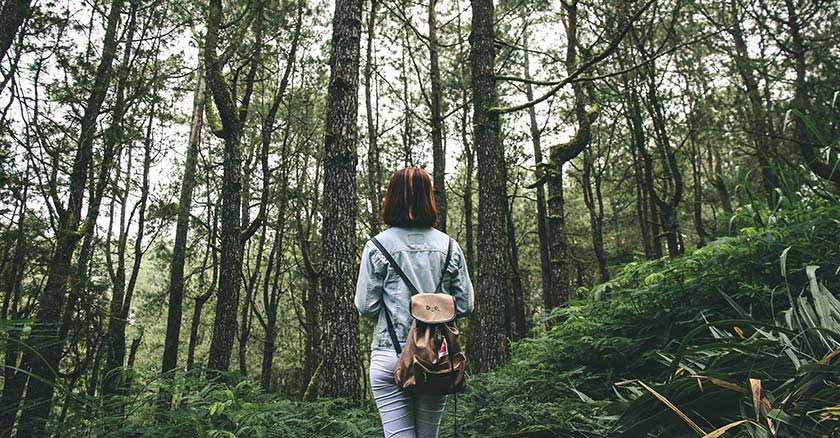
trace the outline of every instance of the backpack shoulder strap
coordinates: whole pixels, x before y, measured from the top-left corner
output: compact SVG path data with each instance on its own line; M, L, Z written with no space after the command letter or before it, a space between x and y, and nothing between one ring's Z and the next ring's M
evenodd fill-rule
M412 296L418 293L418 290L408 278L397 263L390 254L378 240L374 236L371 240L383 255L391 266L397 273L409 289Z
M436 292L442 292L442 287L445 276L447 267L452 257L452 251L453 241L451 236L448 241L447 253L446 258L442 266L441 275L440 279L436 287Z
M417 290L390 254L378 240L373 236L371 240L376 247L385 257L388 262L402 279L410 291L411 295L417 294ZM388 309L383 300L382 304L385 315L389 336L395 351L398 356L401 355L402 350Z

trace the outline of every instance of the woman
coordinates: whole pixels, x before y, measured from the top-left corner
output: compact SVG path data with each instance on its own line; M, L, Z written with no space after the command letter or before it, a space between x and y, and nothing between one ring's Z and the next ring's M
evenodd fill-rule
M370 364L370 380L374 398L378 407L386 438L437 438L438 428L445 405L445 396L408 396L395 384L393 375L398 357L389 335L384 311L390 312L399 344L404 345L412 320L409 310L410 291L372 242L368 242L363 251L355 298L355 304L361 315L373 315L378 317L373 336ZM432 292L443 274L443 291L455 297L456 311L459 316L472 312L474 303L473 290L463 253L457 243L453 241L451 259L444 267L450 236L433 228L437 215L431 178L423 168L408 167L394 173L391 177L384 202L382 216L389 228L376 237L419 291Z

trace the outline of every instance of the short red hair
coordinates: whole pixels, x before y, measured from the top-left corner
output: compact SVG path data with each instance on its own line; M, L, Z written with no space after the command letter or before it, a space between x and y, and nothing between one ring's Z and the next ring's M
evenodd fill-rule
M438 211L435 204L434 191L431 178L425 168L407 167L392 173L384 201L382 212L383 222L390 226L413 228L425 228L435 226Z

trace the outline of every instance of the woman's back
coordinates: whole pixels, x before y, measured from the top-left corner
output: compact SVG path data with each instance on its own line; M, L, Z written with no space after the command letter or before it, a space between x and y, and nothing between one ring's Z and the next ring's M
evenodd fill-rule
M438 282L443 278L440 291L454 296L458 315L471 312L473 307L473 292L463 253L457 242L452 241L452 254L448 265L444 267L450 236L433 228L413 228L391 227L375 236L393 258L419 292L435 292ZM401 342L405 341L412 320L408 308L411 294L407 285L389 264L386 257L369 241L363 251L355 301L356 307L362 315L375 314L379 316L371 345L371 349L393 349L387 330L384 313L380 312L383 301L391 315L398 338Z

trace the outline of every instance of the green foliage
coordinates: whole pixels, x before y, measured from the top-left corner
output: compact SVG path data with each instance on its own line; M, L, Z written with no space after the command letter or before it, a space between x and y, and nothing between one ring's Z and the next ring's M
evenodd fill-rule
M803 385L786 383L808 381L813 392L792 410L775 409L773 415L806 431L779 427L780 436L813 436L837 424L837 396L828 397L828 389L837 390L837 365L816 364L827 352L825 348L818 353L801 354L799 368L794 366L776 336L766 330L789 309L789 296L812 285L805 266L820 266L826 290L840 291L836 272L839 266L840 208L790 212L778 216L775 226L753 229L738 236L724 238L678 259L629 264L610 282L599 286L589 296L551 314L554 325L544 336L514 344L510 365L474 381L464 417L472 436L690 436L694 433L676 415L637 385L616 383L633 381L668 382L663 391L707 432L737 419L748 418L752 403L748 388L745 393L723 390L690 376L702 374L746 388L748 378L761 378L769 395L781 394ZM787 339L806 339L791 328ZM823 419L823 424L808 420L805 413ZM739 425L737 431L753 431L755 426ZM804 372L815 365L817 375Z
M825 436L840 425L838 384L840 303L831 292L840 290L837 273L840 268L840 207L780 212L772 226L749 228L737 236L725 237L680 258L628 263L611 281L587 291L566 307L554 310L546 319L550 326L543 335L512 344L511 361L502 368L471 380L469 392L458 399L459 432L464 436L509 437L691 436L729 426L726 436L790 436ZM157 381L129 401L129 421L106 413L67 422L93 435L114 436L370 437L381 433L376 409L339 400L321 400L309 403L288 400L262 392L253 381L233 379L227 383L209 383L197 377L181 375L170 381ZM160 419L153 403L161 384L174 394L175 407ZM450 397L441 436L448 436L453 426L453 401ZM757 383L762 389L752 395Z
M342 437L367 437L375 435L379 429L378 419L370 408L338 399L325 399L307 403L288 400L262 391L257 383L247 379L236 380L225 383L208 382L199 376L179 375L170 380L158 380L133 397L122 401L129 415L129 422L108 407L90 407L99 411L85 418L69 419L70 428L87 436L140 437L180 437L184 436L216 438L227 437L310 437L319 436ZM163 384L172 393L175 407L167 412L159 412L156 401L158 391Z

